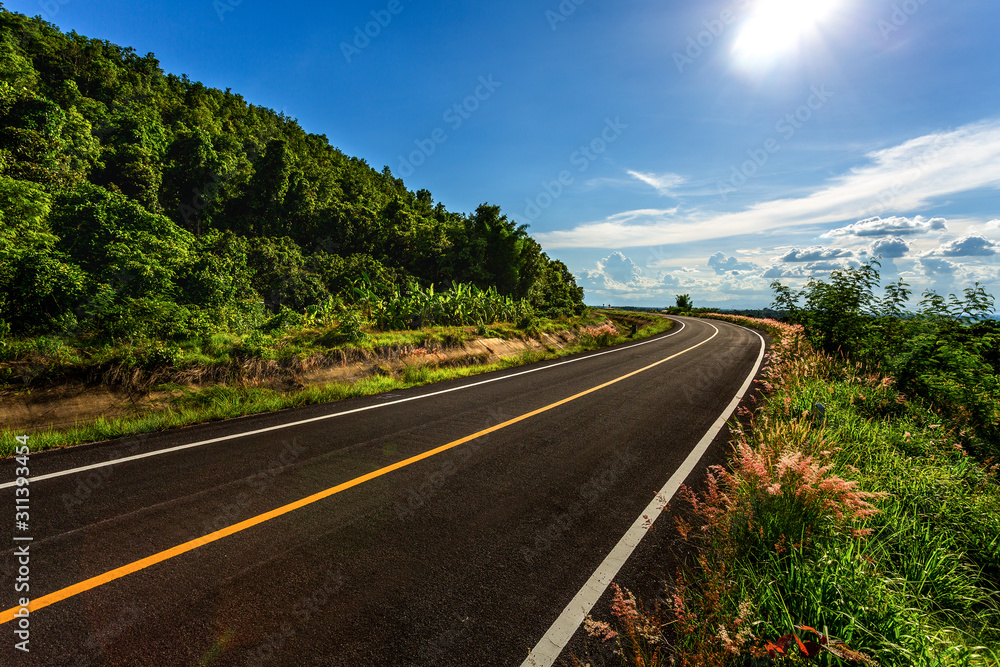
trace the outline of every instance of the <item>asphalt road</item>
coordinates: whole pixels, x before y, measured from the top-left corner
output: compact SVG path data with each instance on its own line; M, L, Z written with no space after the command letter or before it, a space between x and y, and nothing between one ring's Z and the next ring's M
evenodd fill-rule
M680 318L669 334L621 348L395 393L209 424L175 431L30 456L30 523L26 531L15 530L15 460L0 461L0 520L3 549L0 609L8 611L0 630L0 665L206 666L211 665L519 665L726 408L757 364L762 342L756 334L724 323ZM29 545L28 583L33 601L59 591L62 598L29 613L29 654L16 649L15 579L24 573L12 551ZM153 556L153 564L116 578L101 575ZM639 563L656 560L643 541L634 557ZM390 470L384 469L450 444L450 448ZM155 454L107 466L109 460ZM243 529L221 536L216 531L242 525ZM218 438L186 449L154 453ZM325 491L324 497L285 507Z

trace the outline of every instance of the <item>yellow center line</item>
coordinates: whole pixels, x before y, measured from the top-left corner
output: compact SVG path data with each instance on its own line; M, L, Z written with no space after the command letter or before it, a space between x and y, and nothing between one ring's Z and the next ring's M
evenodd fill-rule
M85 592L224 538L243 531L327 498L364 483L432 457L466 443L556 408L651 369L706 344L719 334L717 328L712 336L695 345L647 366L577 394L454 441L366 474L325 490L230 526L128 564L30 601L28 608L29 612L34 612L53 604ZM21 607L17 606L0 613L0 625L11 622Z

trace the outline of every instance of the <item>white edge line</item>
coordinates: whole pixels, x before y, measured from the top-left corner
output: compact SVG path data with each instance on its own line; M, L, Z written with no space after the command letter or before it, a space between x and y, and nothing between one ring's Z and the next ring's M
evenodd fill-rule
M678 330L668 334L630 345L616 347L606 351L563 361L539 368L532 369L435 392L372 405L308 419L220 437L120 458L112 459L98 463L32 477L31 482L36 483L44 480L165 454L216 443L284 429L334 418L437 396L545 370L614 353L621 352L668 338L680 333L687 327L683 321L677 320L682 325ZM16 486L16 481L0 484L0 490Z
M748 329L760 338L761 347L756 364L736 396L694 448L682 464L673 474L661 490L640 515L528 655L520 667L551 667L557 659L618 572L674 496L681 485L693 471L711 443L721 430L741 401L761 366L766 350L766 342L758 332Z

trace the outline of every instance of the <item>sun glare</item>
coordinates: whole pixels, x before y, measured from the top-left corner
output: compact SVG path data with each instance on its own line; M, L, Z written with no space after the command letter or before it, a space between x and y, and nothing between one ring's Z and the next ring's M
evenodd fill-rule
M734 43L733 52L741 64L750 65L767 64L795 49L813 37L818 27L832 12L840 0L757 0L750 15L744 23Z

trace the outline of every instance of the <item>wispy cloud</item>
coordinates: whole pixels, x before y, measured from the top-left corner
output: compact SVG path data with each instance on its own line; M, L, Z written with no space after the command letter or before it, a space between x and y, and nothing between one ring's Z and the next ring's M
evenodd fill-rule
M678 186L682 185L686 180L684 177L677 174L668 172L663 174L647 173L630 170L627 173L633 178L647 184L656 189L659 194L664 195L672 196Z
M713 213L694 210L656 215L649 211L630 211L611 216L604 220L582 224L572 229L538 234L539 240L548 248L584 247L599 248L635 247L699 241L801 226L812 226L866 219L888 212L904 213L924 209L941 198L978 189L1000 187L1000 120L990 120L962 127L952 131L922 136L894 147L868 153L869 162L835 178L809 196L763 202L737 212Z

